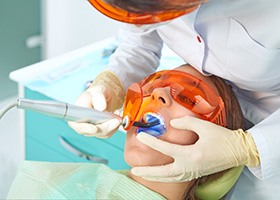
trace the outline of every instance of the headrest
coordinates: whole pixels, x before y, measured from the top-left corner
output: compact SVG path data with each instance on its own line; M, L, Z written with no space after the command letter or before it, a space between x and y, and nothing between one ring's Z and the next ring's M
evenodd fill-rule
M245 166L238 166L240 167L235 167L230 169L217 179L207 181L204 183L198 186L195 193L196 197L201 200L216 200L220 199L231 189L238 179L244 167Z

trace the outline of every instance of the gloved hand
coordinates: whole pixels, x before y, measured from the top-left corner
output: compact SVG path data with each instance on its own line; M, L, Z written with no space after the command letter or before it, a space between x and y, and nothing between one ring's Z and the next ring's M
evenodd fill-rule
M100 111L108 111L112 112L121 107L123 103L124 97L124 90L120 81L113 73L108 71L105 71L99 74L93 82L89 89L88 89L80 95L76 101L75 105L86 107L93 108ZM101 124L95 125L88 123L68 122L69 126L77 132L86 136L93 136L101 138L107 138L113 135L118 129L122 121L118 119L111 119Z
M147 134L140 133L137 137L141 142L161 152L174 158L174 162L163 166L143 167L136 167L132 169L132 173L136 175L152 181L169 182L173 182L188 181L233 167L242 165L253 166L258 166L260 162L256 146L252 137L249 133L242 130L230 130L207 121L188 116L186 117L171 120L170 124L175 128L180 129L192 130L199 135L199 140L194 144L185 146L168 143Z

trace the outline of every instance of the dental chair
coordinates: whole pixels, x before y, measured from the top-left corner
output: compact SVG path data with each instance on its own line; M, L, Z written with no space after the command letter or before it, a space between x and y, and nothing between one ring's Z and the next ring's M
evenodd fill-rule
M196 197L201 200L216 200L223 199L223 198L230 190L234 185L238 179L243 170L244 166L239 166L228 170L228 171L219 178L214 180L210 180L201 185L198 186L195 193Z
M96 197L98 199L135 199L136 197L140 199L147 199L147 197L153 199L163 199L163 197L156 193L152 192L147 188L134 182L133 180L127 177L129 170L118 170L117 172L102 164L86 163L57 163L33 161L24 161L21 165L18 173L8 195L8 199L92 199ZM195 193L197 198L201 200L215 200L222 199L230 190L236 182L242 171L243 166L239 166L226 171L220 178L208 181L198 186Z

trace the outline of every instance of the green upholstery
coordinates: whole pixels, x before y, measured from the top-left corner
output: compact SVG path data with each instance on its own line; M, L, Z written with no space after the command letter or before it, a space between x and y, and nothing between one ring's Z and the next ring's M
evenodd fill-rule
M196 197L201 200L216 200L220 199L231 189L238 179L244 167L245 166L240 166L231 169L224 174L224 175L217 179L209 181L203 184L198 186L196 190Z
M224 195L228 193L230 189L231 189L238 179L244 167L245 166L238 166L240 167L236 167L229 170L219 178L214 180L208 181L207 182L203 184L198 186L196 190L196 197L201 200L216 200L221 199ZM119 170L119 172L127 176L129 170Z

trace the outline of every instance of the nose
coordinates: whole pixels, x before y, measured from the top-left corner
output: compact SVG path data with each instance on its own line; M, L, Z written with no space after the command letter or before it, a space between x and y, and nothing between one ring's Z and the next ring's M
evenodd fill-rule
M169 87L165 87L163 88L157 88L152 91L151 96L151 97L153 101L157 101L159 103L164 106L170 106L172 102L172 98L170 94L170 89Z

